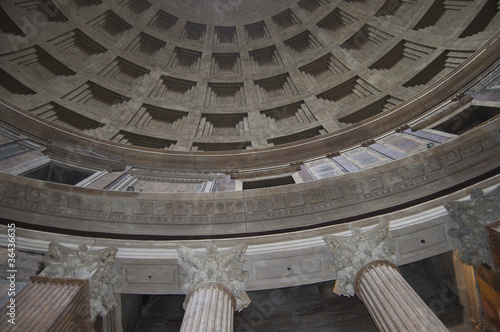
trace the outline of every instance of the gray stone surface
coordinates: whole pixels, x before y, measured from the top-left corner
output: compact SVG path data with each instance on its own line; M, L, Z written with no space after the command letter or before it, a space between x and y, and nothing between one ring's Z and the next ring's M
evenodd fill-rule
M467 264L475 266L479 266L485 263L494 269L489 243L486 226L500 219L500 187L498 187L486 194L480 189L474 189L471 193L471 199L467 201L446 202L445 206L452 218L458 223L459 227L450 230L450 235L459 239L461 244L460 260Z
M396 264L399 260L395 253L395 247L389 231L389 222L381 222L380 224L366 231L356 227L351 230L353 236L343 236L325 235L324 240L327 244L333 256L333 262L329 268L336 273L336 282L334 292L339 295L350 296L355 296L354 282L358 272L362 267L371 262L381 260Z
M242 270L245 259L245 253L247 246L242 243L236 247L225 250L219 252L217 247L213 244L207 244L206 253L201 253L183 246L178 249L178 261L180 269L180 282L182 291L188 295L199 285L212 282L221 284L229 289L232 293L236 300L236 310L240 311L247 307L251 302L246 293L246 282L248 279L248 273Z
M362 4L342 1L299 1L284 0L268 2L262 0L214 1L168 1L152 0L148 2L126 1L116 3L68 1L30 7L21 3L2 2L2 9L14 24L4 24L1 37L0 65L14 84L1 84L0 96L40 118L67 129L124 144L179 151L223 150L268 147L276 137L289 136L294 141L311 136L308 130L316 128L314 136L328 133L386 111L433 83L459 65L493 34L498 24L498 16L485 18L485 25L474 24L474 20L486 3L472 2L450 8L439 3L433 7L421 2L396 2L394 6L380 0Z
M113 247L97 251L89 251L86 245L79 245L78 249L71 249L52 242L43 260L45 267L39 275L41 276L63 278L88 279L90 288L90 308L91 320L93 323L98 315L105 317L109 311L118 306L113 287L118 279L118 275L112 271L117 248Z

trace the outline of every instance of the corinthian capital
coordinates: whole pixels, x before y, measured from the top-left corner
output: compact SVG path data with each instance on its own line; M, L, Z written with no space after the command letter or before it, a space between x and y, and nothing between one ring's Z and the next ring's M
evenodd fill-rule
M219 252L217 248L214 244L209 244L206 249L205 253L193 250L189 248L182 246L178 249L178 263L180 267L180 276L181 290L188 294L198 285L203 283L214 282L222 284L232 292L236 299L236 310L241 311L249 305L250 301L246 293L246 282L248 279L248 272L243 272L242 267L245 261L245 254L247 246L242 244L230 249Z
M40 276L63 278L85 279L89 279L91 320L94 321L97 315L106 316L108 312L117 306L117 300L114 293L113 284L117 281L118 277L112 270L115 256L118 250L115 246L104 249L95 251L88 251L87 245L79 245L77 250L65 247L54 242L51 242L43 260L45 267Z
M390 235L388 222L381 222L379 225L365 232L360 227L355 227L351 230L352 236L345 236L325 235L323 239L327 244L334 258L334 262L330 265L330 269L336 273L337 277L334 289L335 294L347 296L354 296L354 281L359 270L368 263L378 260L385 260L395 264L398 260L395 254L395 249Z
M459 228L450 229L449 235L456 237L460 240L461 246L460 260L469 265L478 266L485 263L493 267L492 258L486 228L485 226L500 219L500 185L496 189L485 195L483 191L479 189L474 189L471 193L471 199L466 201L447 201L444 205L453 220L458 223Z

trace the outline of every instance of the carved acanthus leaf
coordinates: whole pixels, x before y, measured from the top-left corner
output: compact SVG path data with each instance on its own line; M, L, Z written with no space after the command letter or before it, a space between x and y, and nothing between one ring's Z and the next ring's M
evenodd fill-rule
M395 254L395 249L390 235L388 222L381 222L379 225L365 232L360 227L355 227L351 229L352 236L345 236L325 235L323 239L327 244L333 256L333 262L330 266L331 270L337 273L337 277L334 289L335 294L347 296L354 296L354 282L358 271L364 266L372 261L381 260L385 260L395 264L399 260Z
M249 305L250 301L246 292L246 282L248 279L248 272L243 272L242 267L245 261L245 254L247 246L242 244L230 249L219 252L217 248L214 244L209 244L205 253L201 252L182 246L178 250L178 263L180 267L180 276L181 290L188 294L198 285L209 282L216 282L221 284L228 288L232 292L236 299L236 310L241 311Z
M483 191L479 189L474 189L471 193L471 199L466 201L448 201L444 205L453 220L458 223L459 228L453 228L449 230L449 235L453 237L457 237L457 233L461 244L460 260L469 265L478 266L485 263L493 268L492 258L486 228L485 226L500 219L500 185L497 188L485 195Z
M115 256L118 250L116 247L111 247L100 250L92 251L88 251L87 245L79 245L77 250L65 247L54 242L50 242L48 251L43 258L45 267L40 276L64 278L89 279L90 293L90 298L91 320L94 321L97 315L106 316L108 312L118 305L113 288L114 283L118 280L118 276L112 271Z

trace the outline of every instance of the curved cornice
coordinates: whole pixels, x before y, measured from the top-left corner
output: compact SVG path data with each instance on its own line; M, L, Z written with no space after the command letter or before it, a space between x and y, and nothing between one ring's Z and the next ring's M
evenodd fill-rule
M500 117L465 134L436 147L387 164L340 176L300 184L236 192L195 193L185 194L163 194L111 191L74 187L13 176L0 173L0 205L3 218L21 222L38 227L51 227L65 231L92 232L97 230L105 236L122 237L146 236L165 238L205 238L276 233L340 223L390 210L398 209L432 197L452 188L456 189L466 183L496 174L500 168Z
M326 234L341 236L349 235L351 227L360 227L367 231L384 220L390 222L390 231L395 243L400 266L446 252L457 248L458 244L447 232L456 225L443 206L446 201L467 200L474 188L480 188L486 193L496 188L499 182L499 175L473 186L403 210L374 217L358 220L352 223L330 226L290 233L242 238L218 239L215 243L221 249L230 248L242 242L248 246L244 270L249 272L247 290L272 289L332 280L336 278L335 273L329 270L328 265L332 258L322 237ZM197 250L203 250L214 239L204 240L161 241L124 240L66 235L22 229L16 226L16 248L23 251L36 252L46 252L50 242L55 241L69 248L76 248L83 243L95 250L115 245L118 249L115 261L115 268L122 277L114 290L120 293L180 294L178 275L177 248L181 245L188 246ZM0 241L6 241L7 235L6 226L0 225Z

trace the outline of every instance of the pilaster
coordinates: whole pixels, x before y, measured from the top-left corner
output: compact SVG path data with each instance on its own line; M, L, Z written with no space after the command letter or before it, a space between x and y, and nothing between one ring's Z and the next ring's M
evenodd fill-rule
M481 189L474 189L471 193L471 199L466 201L448 201L444 205L450 215L459 226L458 228L450 229L449 235L459 239L461 248L460 251L459 259L466 264L474 266L478 266L485 263L494 268L486 226L500 219L500 185L486 195Z
M43 260L45 267L39 276L76 279L88 279L90 288L90 305L91 321L94 322L98 315L105 317L109 311L118 305L114 291L113 284L117 281L118 277L112 270L115 257L118 250L116 247L110 247L105 249L93 251L89 251L86 245L79 245L78 249L73 249L65 247L54 242L50 242L48 251L45 255Z

